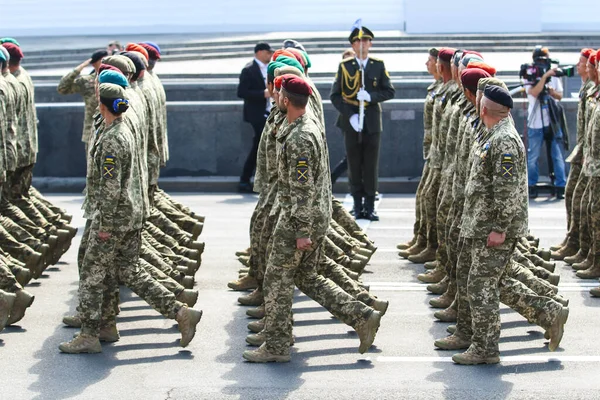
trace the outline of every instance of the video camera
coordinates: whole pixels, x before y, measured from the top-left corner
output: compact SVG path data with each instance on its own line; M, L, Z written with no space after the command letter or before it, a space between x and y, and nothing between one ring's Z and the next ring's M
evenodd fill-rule
M533 53L533 63L522 64L519 74L520 77L533 84L537 84L545 73L552 68L552 64L557 65L561 63L557 60L549 58L547 49L537 46ZM556 68L556 77L561 77L563 76L570 77L574 76L575 70L575 66L567 66L563 67Z

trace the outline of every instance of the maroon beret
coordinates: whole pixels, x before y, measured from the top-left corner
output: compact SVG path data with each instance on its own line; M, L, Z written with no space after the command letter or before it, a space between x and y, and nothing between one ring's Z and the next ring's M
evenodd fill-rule
M477 92L478 83L480 79L492 77L487 71L477 68L470 68L462 71L460 77L463 87L469 90L473 93Z
M478 56L480 58L483 60L484 58L481 53L480 53L476 51L469 50L465 50L462 55L464 58L464 56L469 54Z
M117 71L115 72L123 73L119 69L111 65L105 64L101 64L99 67L98 74L106 70Z
M309 96L312 94L312 90L309 84L303 79L299 77L291 75L293 76L285 76L282 82L282 88L286 90L287 92L300 95Z
M456 49L450 48L443 48L439 50L438 58L443 61L450 63L454 54L456 51Z
M160 53L153 47L147 44L143 43L139 43L140 46L144 48L147 52L150 60L159 60L161 57Z
M8 52L10 56L11 60L20 60L24 58L23 52L22 51L19 46L9 42L6 42L2 44L3 48L4 46Z

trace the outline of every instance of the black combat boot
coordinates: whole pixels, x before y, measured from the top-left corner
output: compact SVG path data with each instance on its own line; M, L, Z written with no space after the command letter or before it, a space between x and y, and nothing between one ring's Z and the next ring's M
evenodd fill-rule
M361 195L355 195L357 194L353 195L354 203L353 210L352 208L351 214L356 218L354 219L359 219L364 218L363 205L363 199Z
M365 199L365 213L364 218L369 220L372 221L379 221L379 218L374 208L375 204L375 196L367 196Z
M565 192L565 188L563 187L557 187L556 190L556 198L560 200L565 198L564 196Z

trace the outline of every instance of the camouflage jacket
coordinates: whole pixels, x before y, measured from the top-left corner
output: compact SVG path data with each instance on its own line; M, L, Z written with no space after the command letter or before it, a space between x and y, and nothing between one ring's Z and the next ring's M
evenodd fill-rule
M329 160L322 132L315 121L313 116L307 113L297 119L280 132L277 137L278 147L277 159L278 163L277 194L277 204L285 218L290 219L290 228L295 234L296 238L308 238L317 239L325 235L332 215L331 196L331 184L329 170Z
M452 106L452 112L449 121L445 144L444 154L444 158L442 166L442 178L445 180L450 180L450 185L454 170L456 159L455 155L457 151L459 139L461 123L464 109L470 104L465 96L461 92L459 97Z
M431 140L431 146L428 160L430 168L442 169L443 156L440 152L440 137L446 134L444 130L444 116L446 115L445 111L448 105L451 105L451 100L455 93L458 87L455 81L451 80L442 85L439 94L436 98L434 104L432 117ZM445 125L447 126L447 121Z
M595 85L588 90L587 95L584 126L585 126L585 135L583 141L583 156L582 173L586 176L591 176L593 171L591 170L592 156L591 154L592 150L592 130L593 116L598 106L598 102L600 95L600 85Z
M281 112L277 106L273 105L270 112L260 139L257 155L257 163L253 188L255 192L259 193L261 200L266 198L270 186L276 182L277 178L276 138L277 132L285 119L285 114Z
M118 118L102 132L95 142L90 152L90 167L87 173L86 184L87 188L88 206L93 210L92 219L98 222L100 231L111 232L127 232L142 228L144 215L141 182L138 166L135 155L136 150L135 141L129 129L122 118Z
M600 177L600 107L596 106L591 116L590 122L588 126L589 143L590 143L588 154L585 160L584 172L586 176L595 177Z
M160 150L161 161L161 166L165 166L169 158L168 140L167 117L166 94L164 87L158 76L153 71L149 71L148 75L154 80L154 86L158 96L159 104L159 108L158 112L160 117L158 118L157 137Z
M61 78L57 88L58 93L65 95L74 94L80 94L83 98L85 106L84 121L82 136L82 142L89 143L90 137L94 131L93 126L93 116L98 106L98 102L95 89L95 85L96 75L95 71L86 75L80 75L80 71L76 70L73 70Z
M10 92L10 88L1 74L0 77L0 182L5 181L6 171L6 165L5 138L7 134L8 126L8 108L10 105L10 100L9 96Z
M461 226L461 236L467 238L485 239L492 232L505 233L507 238L517 239L528 233L528 201L526 155L524 146L511 118L505 118L489 130L489 134L480 142L476 142L472 152L471 167L465 190L465 201Z
M17 167L17 150L19 123L19 116L18 111L21 106L23 88L12 74L8 72L2 74L8 90L7 94L6 117L6 129L4 138L6 163L6 171L14 171Z
M23 90L23 96L20 109L18 109L19 119L19 127L17 141L17 167L22 167L34 164L37 158L38 144L37 119L37 115L35 106L33 82L27 73L22 67L12 74L22 86Z
M462 207L464 200L464 196L465 182L470 169L470 152L473 140L479 130L483 127L477 115L475 106L469 102L469 106L463 111L460 123L459 132L459 136L455 158L455 163L453 176L452 191L453 201L457 203L455 206Z
M143 100L146 107L147 129L147 139L148 143L147 150L148 176L149 185L157 185L160 173L161 159L158 136L159 132L157 128L159 123L159 119L163 117L158 112L159 106L159 102L154 85L153 79L145 74L137 80Z
M424 106L423 123L424 127L423 146L423 157L425 161L429 159L431 143L432 139L431 133L433 116L433 109L436 97L439 93L439 91L443 84L443 80L439 79L431 84L427 89L427 95L424 102Z

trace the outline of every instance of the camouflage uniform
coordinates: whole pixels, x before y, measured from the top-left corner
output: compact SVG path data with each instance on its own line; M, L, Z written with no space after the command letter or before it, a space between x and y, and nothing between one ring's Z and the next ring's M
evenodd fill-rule
M588 128L588 141L589 147L583 173L589 177L588 190L589 188L588 220L589 228L591 235L591 254L594 256L592 269L596 270L600 270L600 197L598 194L600 190L600 108L597 104L592 111Z
M160 173L161 159L158 137L159 133L158 125L159 120L163 116L158 112L159 103L154 86L154 80L145 74L137 80L140 96L144 101L146 107L147 137L147 159L149 194L150 202L154 199L153 193L158 183L158 178Z
M154 87L156 91L158 99L159 109L158 115L157 136L158 145L160 150L160 165L165 166L169 158L168 140L166 94L164 88L159 78L154 71L147 71L147 73L154 81Z
M265 344L267 351L273 354L289 354L289 345L291 338L291 312L295 285L310 297L322 304L330 306L329 310L344 322L354 326L364 321L373 310L357 301L330 281L317 274L316 270L320 255L320 247L331 218L331 189L328 159L322 133L310 116L305 114L292 123L278 135L278 190L276 206L272 212L279 215L271 240L271 249L264 280L264 288L266 315L264 332L266 339ZM314 249L306 251L296 250L296 238L311 238Z
M539 296L520 282L508 276L505 272L518 238L527 235L528 212L526 158L524 146L510 118L505 118L489 130L489 139L474 146L470 161L471 167L465 190L465 202L461 227L461 236L464 240L457 264L458 304L457 336L472 341L468 351L484 357L499 355L498 344L500 332L499 301L503 301L531 320L548 329L561 310L561 305L546 297ZM492 231L506 234L506 240L501 246L487 247L486 238Z

